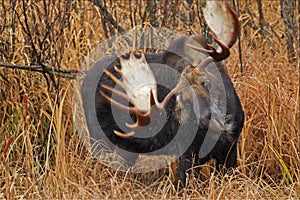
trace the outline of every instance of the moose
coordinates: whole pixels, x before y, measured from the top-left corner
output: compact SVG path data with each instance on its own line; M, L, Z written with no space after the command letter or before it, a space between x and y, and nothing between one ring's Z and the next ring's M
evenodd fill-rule
M216 44L208 44L205 38L200 35L183 36L173 41L165 51L158 53L145 53L139 50L134 51L121 55L112 55L104 58L96 63L92 69L88 71L81 87L82 100L90 136L94 141L103 140L111 144L113 148L117 148L129 153L119 153L127 160L129 165L133 165L137 159L139 154L155 152L153 154L175 154L179 156L178 177L182 184L186 185L186 177L193 165L201 165L212 159L216 160L216 170L221 171L235 167L237 160L237 144L244 122L244 113L239 99L226 69L224 60L230 55L230 49L236 41L240 30L239 19L228 3L221 1L207 1L203 11L206 22L212 32L211 36ZM158 80L172 80L168 86L160 84ZM173 73L164 70L163 66L167 66L177 73ZM94 74L99 74L99 70L105 70L100 78ZM197 174L197 170L192 171Z

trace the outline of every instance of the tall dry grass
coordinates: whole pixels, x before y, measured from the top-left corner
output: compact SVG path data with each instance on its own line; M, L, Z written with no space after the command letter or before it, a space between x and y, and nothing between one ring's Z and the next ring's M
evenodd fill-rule
M190 177L187 188L180 190L174 183L173 165L152 173L137 175L115 170L98 161L85 148L78 136L78 127L74 126L73 109L73 98L75 81L57 77L60 85L58 90L48 87L43 75L32 72L0 68L0 105L0 145L1 149L0 178L0 198L32 198L89 199L93 198L126 199L219 199L230 198L239 199L262 198L287 199L300 197L300 163L299 108L299 66L288 62L284 40L279 37L272 38L274 55L271 54L265 38L242 23L241 42L244 68L241 74L239 67L238 50L235 45L228 61L228 69L245 110L245 125L239 141L238 156L239 165L231 175L220 177L213 174L213 167L209 164L204 165L202 180ZM85 55L100 41L106 39L101 24L101 14L98 8L86 2L80 4L75 1L80 8L70 12L70 25L62 32L63 48L60 67L64 69L79 69ZM10 34L11 29L6 29L0 38L9 41L14 37L16 38L11 58L0 55L0 61L27 65L31 63L30 46L26 41L26 34L20 25L16 22L15 35ZM266 20L272 22L272 26L278 36L283 35L284 29L278 8L279 2L264 2ZM128 4L122 1L119 5L109 2L115 6L111 10L117 17L117 21L126 31L132 26L126 17L130 14ZM184 33L185 26L178 20L175 27L169 22L168 26ZM200 24L194 23L192 29L200 31ZM22 11L21 2L15 9ZM251 4L253 10L255 14L255 5ZM37 2L34 6L43 6ZM51 51L56 51L53 45ZM11 145L4 146L11 141Z

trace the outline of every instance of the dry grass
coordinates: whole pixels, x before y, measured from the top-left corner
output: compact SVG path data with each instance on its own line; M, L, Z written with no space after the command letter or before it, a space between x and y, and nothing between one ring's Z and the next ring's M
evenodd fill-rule
M239 165L231 175L227 175L221 178L213 174L213 168L208 164L204 166L202 180L190 178L187 188L180 190L174 183L173 165L155 172L146 174L131 174L113 169L97 161L86 149L79 138L78 133L82 127L74 126L73 109L73 98L75 81L60 78L60 90L48 89L44 76L36 73L0 68L0 73L7 78L0 78L0 100L1 104L0 113L0 146L2 150L0 168L0 198L21 198L100 199L104 198L115 199L221 199L227 198L234 199L266 198L279 199L295 199L300 198L300 168L299 103L299 66L288 62L283 39L273 37L275 55L271 54L264 38L245 25L242 34L243 60L244 64L243 73L240 73L237 46L234 47L231 56L228 60L228 68L244 108L246 116L245 125L240 138L238 151L239 159ZM85 2L82 6L84 10L72 11L71 16L72 21L69 27L63 31L64 50L61 56L61 67L65 69L79 69L80 63L89 50L104 38L99 11L95 6ZM24 42L25 34L21 27L16 26L16 40L10 63L30 64L28 51L30 47ZM284 29L278 9L278 2L265 3L265 13L267 20L274 19L280 20L273 27L278 35L282 35ZM120 16L128 14L126 8L117 7L120 24L126 29L130 29L130 23ZM6 152L4 148L12 135L13 140ZM4 32L2 38L10 39L9 32ZM183 30L182 24L178 23L178 31ZM200 30L200 25L194 25L196 30ZM0 57L1 61L7 61L5 57ZM84 16L85 24L80 21Z

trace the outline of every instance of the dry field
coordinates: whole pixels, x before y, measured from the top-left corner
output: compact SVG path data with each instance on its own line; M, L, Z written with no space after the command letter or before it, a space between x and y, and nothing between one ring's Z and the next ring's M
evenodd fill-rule
M242 28L240 40L243 64L241 72L238 44L234 46L230 57L227 61L228 69L245 110L245 124L239 141L238 154L238 166L232 174L219 177L213 173L212 162L203 166L201 180L190 176L186 189L180 189L174 183L177 175L173 173L174 163L154 173L140 174L132 174L112 169L93 157L81 142L78 132L84 128L84 124L75 126L73 97L76 92L76 80L56 75L52 76L32 71L28 71L0 66L0 199L43 199L47 198L70 199L237 199L300 199L300 144L299 121L299 61L289 62L285 40L285 27L280 14L279 1L263 1L263 9L265 20L270 24L272 36L268 37L246 24L249 20L258 25L257 3L253 2L247 5L242 0L241 9L251 11L253 18L245 12L240 16ZM69 12L64 12L67 3L49 0L48 6L46 1L1 1L0 12L0 62L27 66L36 64L59 68L65 70L79 70L86 55L96 45L107 38L107 33L104 29L105 18L101 9L89 2L73 1ZM109 11L124 30L129 30L143 19L138 5L132 0L133 7L128 7L129 1L122 1L117 4L113 1L106 1L108 5L112 4ZM171 12L162 14L170 14L168 18L157 18L158 22L166 27L184 34L188 31L180 17L172 16ZM197 33L201 32L200 18L194 17L191 29ZM179 15L185 12L183 4L178 3ZM194 3L192 16L196 16L198 3ZM23 14L24 8L27 14ZM112 49L106 49L108 53Z

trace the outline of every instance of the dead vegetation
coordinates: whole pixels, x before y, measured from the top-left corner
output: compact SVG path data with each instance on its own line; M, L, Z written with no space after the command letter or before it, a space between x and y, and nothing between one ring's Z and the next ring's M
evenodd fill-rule
M147 12L142 12L142 5L146 5L147 1L109 1L101 6L90 2L71 1L2 1L0 8L0 62L13 65L40 66L41 73L0 67L0 134L1 159L0 166L0 198L20 198L100 199L104 198L117 199L225 199L275 198L290 199L300 197L300 144L299 121L299 58L290 59L286 45L286 35L287 27L281 16L279 1L263 1L262 7L269 34L253 27L260 28L259 15L256 2L240 2L242 28L241 36L242 66L240 64L238 44L234 47L231 56L227 61L229 71L241 100L246 115L245 124L239 141L238 156L239 165L232 174L222 177L212 174L214 168L208 164L203 167L201 180L190 177L187 188L182 190L173 184L176 176L173 172L174 164L155 172L144 174L132 174L115 170L96 160L86 149L79 138L78 133L82 127L75 126L73 97L76 80L65 78L53 73L48 69L67 70L80 70L82 62L89 51L99 43L122 30L128 30L137 25L157 24L184 34L190 31L200 33L203 28L201 24L200 1L195 1L189 6L177 0L174 4L158 5L156 13L160 15L155 19ZM98 58L113 51L108 45ZM168 6L165 11L160 6ZM293 47L297 50L296 40ZM300 15L295 11L295 17Z

